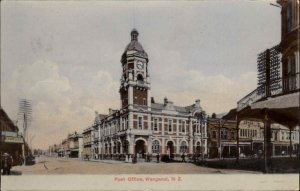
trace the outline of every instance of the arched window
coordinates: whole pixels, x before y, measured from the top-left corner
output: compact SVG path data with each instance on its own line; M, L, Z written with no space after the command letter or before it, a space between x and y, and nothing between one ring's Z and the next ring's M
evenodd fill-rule
M180 152L182 153L186 153L188 148L186 141L182 141L180 147Z
M140 73L139 75L138 73L137 78L138 83L143 83L144 81L144 79L142 75Z
M159 152L160 144L159 146L159 141L158 140L154 140L152 143L152 153L158 153Z

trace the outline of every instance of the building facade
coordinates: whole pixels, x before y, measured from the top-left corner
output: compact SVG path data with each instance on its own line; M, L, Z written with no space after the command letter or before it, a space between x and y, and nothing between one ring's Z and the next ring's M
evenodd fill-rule
M14 123L8 116L2 107L0 107L0 152L1 150L0 158L4 152L10 154L13 158L15 163L16 162L18 161L20 157L24 158L31 154L28 145L24 140L23 136L20 135L18 127L17 127Z
M205 112L200 105L200 100L196 100L194 104L185 107L177 106L171 101L165 98L163 103L156 103L151 96L151 84L148 66L149 66L148 56L141 45L138 41L139 32L135 29L131 31L131 41L127 46L121 58L122 71L120 89L119 89L121 105L121 109L117 110L110 109L108 115L102 115L96 116L93 136L94 142L93 155L99 158L114 157L118 157L125 160L132 157L143 158L146 153L165 155L171 158L179 155L183 153L189 154L198 153L207 153L206 118Z
M87 127L89 128L84 129L82 134L83 136L83 150L82 157L83 159L87 159L92 158L92 127Z
M54 145L49 147L49 155L52 156L59 157L78 158L82 158L83 156L84 145L83 140L83 135L76 132L72 133L74 134L68 134L67 138L63 139L60 144L54 144Z
M281 11L281 41L279 47L279 49L282 54L282 80L283 92L295 91L299 90L299 81L300 79L299 74L300 70L299 59L299 18L299 0L277 0L278 4L280 4L282 8Z
M264 148L265 170L268 173L272 167L272 154L273 150L271 138L272 134L271 129L271 124L280 124L289 128L290 134L295 128L299 127L300 116L299 114L300 102L299 98L300 94L300 78L299 71L300 67L299 56L299 0L277 0L277 2L281 8L281 41L279 45L271 49L267 49L265 56L262 60L264 63L264 67L258 68L258 71L263 70L265 78L265 80L261 87L259 87L238 101L237 108L238 116L238 120L249 120L262 121L264 124ZM281 55L281 58L278 65L273 66L274 61L278 63L278 59L274 60L275 57L272 56L272 50L279 51ZM272 79L273 71L279 71L275 68L279 66L282 69L282 75L277 79ZM291 157L294 152L291 140L288 153ZM274 82L279 85L277 91L272 91ZM263 93L261 93L260 89L264 89ZM295 152L299 153L299 149Z
M210 118L208 121L208 154L209 158L215 158L219 157L223 158L232 157L236 157L237 147L237 120L226 120L219 118ZM258 121L242 120L239 124L238 128L239 136L239 154L243 156L247 156L262 155L264 148L264 124ZM279 124L271 124L271 134L272 156L287 156L291 144L295 155L299 145L299 127L297 127L291 131L289 128Z

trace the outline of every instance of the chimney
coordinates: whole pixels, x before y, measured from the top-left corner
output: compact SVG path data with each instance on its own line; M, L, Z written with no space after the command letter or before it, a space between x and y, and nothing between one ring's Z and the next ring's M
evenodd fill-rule
M155 103L154 97L151 97L151 103Z
M164 105L167 105L168 101L167 97L165 97L164 100Z

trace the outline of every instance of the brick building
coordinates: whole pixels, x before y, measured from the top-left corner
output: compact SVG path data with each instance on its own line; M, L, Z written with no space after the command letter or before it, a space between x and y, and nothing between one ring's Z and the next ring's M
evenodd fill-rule
M121 109L115 110L110 109L108 115L97 115L95 120L94 129L92 136L94 141L93 146L93 155L95 158L114 157L118 156L127 158L136 157L139 159L144 157L145 153L165 155L169 157L176 157L183 153L189 154L198 153L207 153L206 118L205 112L200 105L200 100L196 100L195 103L185 107L177 106L171 101L165 98L163 103L156 103L151 96L151 85L148 67L149 61L147 54L138 40L138 31L134 29L131 32L131 41L127 46L121 57L121 61L122 71L120 89L119 89L121 104Z

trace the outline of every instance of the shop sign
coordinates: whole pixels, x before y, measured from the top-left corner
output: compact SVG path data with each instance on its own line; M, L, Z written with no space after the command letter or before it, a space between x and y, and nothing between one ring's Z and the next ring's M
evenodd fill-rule
M23 138L21 137L4 137L4 142L7 143L23 143Z

